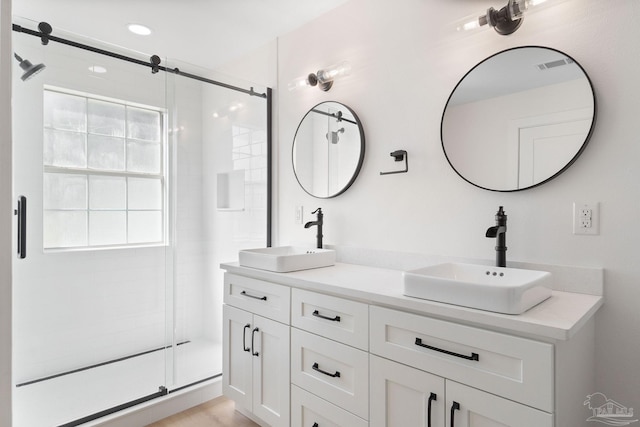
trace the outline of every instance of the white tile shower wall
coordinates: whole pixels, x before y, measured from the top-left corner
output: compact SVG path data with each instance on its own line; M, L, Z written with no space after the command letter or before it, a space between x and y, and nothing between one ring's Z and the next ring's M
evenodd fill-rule
M168 268L171 254L163 247L44 253L37 237L42 235L42 222L34 218L30 223L30 233L36 240L27 259L22 261L15 275L14 338L14 380L21 382L163 346L168 329L165 320L173 312L167 310L167 303L173 301L174 294L170 287L173 269ZM200 101L197 92L185 89L176 96L180 106L193 106L179 112L189 131L179 136L178 188L179 198L178 216L184 219L178 226L181 243L176 259L176 278L180 284L175 293L177 307L174 318L178 340L198 338L201 334L203 271L204 258L201 252L201 183L199 178L202 168L200 149L201 140L197 132L200 127ZM42 141L41 115L34 113L34 105L42 105L42 83L160 107L165 107L165 88L163 75L154 79L145 68L107 61L108 78L86 77L86 65L91 59L84 53L56 45L47 46L47 71L29 84L19 87L21 98L14 103L17 141ZM30 155L31 165L16 176L16 192L28 192L32 216L41 210L42 174L42 156L37 150L41 143L36 143ZM16 36L16 45L26 57L43 57L37 42Z
M636 128L638 107L636 81L640 71L640 56L635 55L639 33L640 3L635 0L621 0L613 5L596 0L569 0L527 16L520 30L505 38L488 29L468 34L457 34L453 25L458 19L497 4L491 1L409 0L401 4L379 0L353 0L278 40L278 205L277 244L313 243L314 234L294 222L295 206L322 207L325 214L325 242L336 245L490 260L494 257L495 242L484 237L485 229L493 224L496 208L503 204L509 216L507 260L540 264L569 265L604 268L606 304L597 316L597 390L631 408L640 405L640 376L636 356L640 351L640 286L640 273L636 245L640 238L640 228L633 226L640 215L640 168L636 167L640 152ZM526 45L541 45L563 50L582 64L594 84L598 105L598 116L591 142L579 159L561 176L541 187L518 193L494 193L475 188L459 178L449 166L442 152L439 132L442 111L452 89L467 70L486 57L504 49ZM327 100L336 100L352 107L363 121L367 150L362 172L353 186L336 199L320 200L308 196L298 185L291 167L291 144L299 121L310 107ZM305 91L288 92L287 83L297 76L343 60L351 61L351 75L338 81L328 93L312 88ZM577 236L572 234L572 202L576 200L600 201L602 219L600 236ZM389 151L406 148L410 157L408 174L379 176L390 164Z

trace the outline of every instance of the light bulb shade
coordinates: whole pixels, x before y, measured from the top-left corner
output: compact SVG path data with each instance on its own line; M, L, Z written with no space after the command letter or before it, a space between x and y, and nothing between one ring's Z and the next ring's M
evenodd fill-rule
M318 71L316 74L319 83L323 84L331 82L339 77L345 76L350 74L351 70L351 65L346 61L330 66Z
M291 91L301 89L309 87L316 85L318 81L314 73L307 75L298 77L288 83L288 88Z

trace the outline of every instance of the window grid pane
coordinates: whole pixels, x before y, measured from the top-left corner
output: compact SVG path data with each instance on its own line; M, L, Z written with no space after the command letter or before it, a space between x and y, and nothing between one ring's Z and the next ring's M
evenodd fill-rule
M58 92L45 89L44 151L43 155L44 175L44 233L43 240L45 249L160 244L164 242L164 216L165 180L163 174L164 143L163 138L162 113L156 110L129 106L121 102L112 102Z

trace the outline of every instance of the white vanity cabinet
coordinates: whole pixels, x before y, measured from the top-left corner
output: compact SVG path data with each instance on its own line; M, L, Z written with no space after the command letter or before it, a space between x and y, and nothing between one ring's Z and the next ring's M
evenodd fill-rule
M272 427L290 427L290 362L289 358L290 330L288 323L290 307L289 287L226 273L225 278L225 288L223 312L223 393Z
M512 316L408 299L401 294L401 274L393 271L348 265L315 271L282 274L256 271L229 265L225 280L223 392L262 421L262 426L287 427L587 427L589 414L582 403L594 391L595 327L593 315L603 302L600 296L555 292L550 300L522 315Z

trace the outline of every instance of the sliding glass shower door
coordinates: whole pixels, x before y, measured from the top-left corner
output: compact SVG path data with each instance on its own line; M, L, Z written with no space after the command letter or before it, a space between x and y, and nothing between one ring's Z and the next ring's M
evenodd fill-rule
M26 256L14 261L14 424L22 427L76 425L92 415L105 413L131 401L164 394L167 338L167 254L169 246L167 109L165 75L151 75L149 69L52 42L44 47L38 38L15 33L13 46L21 58L47 65L39 74L23 81L20 68L15 68L13 90L14 195L26 197ZM37 24L26 21L23 25L36 28Z
M186 64L162 60L162 64L194 73L152 72L151 68L52 41L42 46L40 38L16 32L12 44L20 59L47 66L29 79L15 63L13 86L14 199L20 199L19 218L14 237L26 251L15 257L13 287L14 425L22 427L70 427L220 376L222 369L222 312L223 276L218 264L237 259L238 249L269 245L269 107L268 89L212 73ZM108 46L54 29L54 35L138 59L146 55ZM16 23L35 30L38 23L16 18ZM231 81L250 90L219 83L219 79Z

